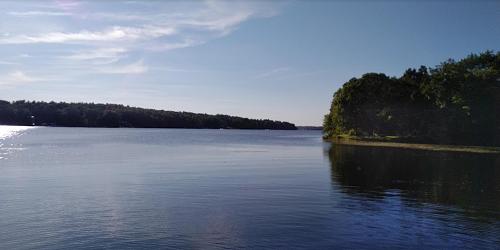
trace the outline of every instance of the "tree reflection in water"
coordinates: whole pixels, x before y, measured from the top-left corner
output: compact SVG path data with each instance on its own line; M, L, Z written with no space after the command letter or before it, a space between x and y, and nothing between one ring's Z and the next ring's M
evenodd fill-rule
M413 206L420 205L424 203L443 205L452 210L456 208L470 218L492 221L500 220L500 154L483 154L448 152L441 152L390 148L343 145L331 145L327 152L331 165L331 176L333 185L338 185L342 193L373 199L382 199L396 191L406 205Z

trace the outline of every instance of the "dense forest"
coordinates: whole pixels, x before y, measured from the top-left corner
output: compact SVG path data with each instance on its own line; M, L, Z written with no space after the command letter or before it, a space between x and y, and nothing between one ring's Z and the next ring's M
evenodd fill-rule
M54 126L77 127L129 127L152 128L205 128L216 129L220 128L237 129L269 129L292 130L296 129L295 125L287 122L251 119L225 115L214 115L147 109L126 106L114 104L74 103L38 102L20 101L10 102L0 100L0 124L7 125L31 125Z
M353 78L347 82L334 94L329 114L324 117L324 137L329 138L339 136L346 136L370 138L397 137L410 141L431 143L500 146L500 52L487 51L478 55L472 54L459 61L450 59L433 68L422 66L418 69L408 69L400 78L392 77L379 73L371 73L365 74L360 78Z

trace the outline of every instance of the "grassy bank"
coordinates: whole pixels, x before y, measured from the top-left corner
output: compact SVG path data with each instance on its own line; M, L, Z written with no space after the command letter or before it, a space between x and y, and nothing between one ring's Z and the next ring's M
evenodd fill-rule
M377 137L363 137L343 135L333 137L324 139L335 144L348 145L364 146L381 147L386 147L399 148L423 150L438 151L458 152L479 153L500 154L500 147L467 146L459 145L443 145L435 144L415 143L416 139L414 138L404 138L395 136Z

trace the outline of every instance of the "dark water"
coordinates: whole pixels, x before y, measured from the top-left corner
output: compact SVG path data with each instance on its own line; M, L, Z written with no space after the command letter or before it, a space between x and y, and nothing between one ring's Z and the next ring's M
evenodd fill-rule
M0 249L25 249L156 248L185 249L260 248L276 249L375 248L500 249L500 156L433 152L396 149L331 145L322 142L318 131L270 131L47 128L25 130L0 127Z

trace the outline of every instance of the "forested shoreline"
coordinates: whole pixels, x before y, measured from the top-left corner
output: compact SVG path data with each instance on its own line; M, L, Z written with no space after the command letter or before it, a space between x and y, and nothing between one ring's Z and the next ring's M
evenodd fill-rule
M212 129L262 129L293 130L297 129L294 124L286 122L263 119L252 119L219 114L215 115L203 114L187 112L180 112L140 108L114 104L75 103L55 102L17 101L11 102L0 100L0 125L26 125L49 126L74 127L125 127L148 128L195 128L199 129L203 128Z
M472 54L459 61L450 59L433 68L422 66L418 69L409 68L401 77L390 77L381 73L368 73L359 78L353 78L344 84L333 96L330 112L325 116L323 129L325 138L343 137L366 138L393 138L397 140L424 143L500 146L500 52L487 51L480 54Z

